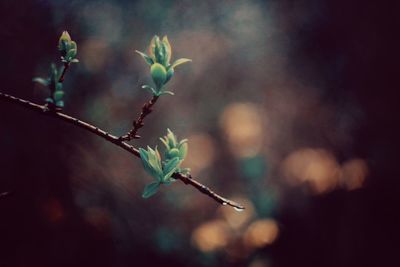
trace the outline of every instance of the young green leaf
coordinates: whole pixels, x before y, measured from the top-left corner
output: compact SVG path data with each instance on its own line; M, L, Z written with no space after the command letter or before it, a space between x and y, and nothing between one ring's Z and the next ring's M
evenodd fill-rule
M150 91L153 95L157 95L157 91L152 87L148 85L143 85L142 88Z
M64 94L64 92L62 91L56 91L54 94L54 99L55 101L59 101L63 98Z
M191 59L183 58L180 59L176 60L171 66L171 68L174 68L180 65L185 63L193 61Z
M140 51L136 50L134 51L139 54L139 55L143 57L143 58L149 66L150 65L154 64L154 62L152 58L146 54Z
M154 151L152 148L148 147L148 161L150 165L155 171L157 173L157 177L153 176L156 178L161 176L163 172L162 173L161 161L157 148Z
M180 163L180 159L178 157L171 160L165 165L164 170L164 175L163 180L164 182L168 181L171 176L176 170L178 167Z
M158 94L160 95L176 95L172 92L170 91L162 91L162 92Z
M68 50L68 51L66 55L66 60L68 61L72 61L70 60L74 59L77 54L77 50L75 49L72 49Z
M56 102L56 106L62 108L64 107L64 101L61 100Z
M182 161L186 156L188 151L188 147L187 140L183 140L180 142L179 149L179 157Z
M163 138L159 138L164 145L165 145L167 151L168 150L170 149L170 146L169 146L167 137Z
M177 143L176 137L173 132L169 129L167 129L167 136L166 136L168 139L169 145L171 148L176 147Z
M167 76L166 83L171 79L174 74L174 69L172 67L168 67L167 70Z
M172 159L178 157L179 157L180 152L177 148L173 148L169 150L168 150L166 154L166 155L168 159Z
M49 82L49 80L43 78L37 77L36 77L31 81L36 82L45 86L48 86Z
M146 172L154 178L158 180L160 180L160 176L162 175L162 172L157 170L150 164L148 155L150 153L142 148L140 148L139 151L143 166Z
M165 62L164 62L166 66L169 65L171 59L172 53L172 49L168 39L167 36L164 36L162 40L163 46L165 50Z
M144 198L148 198L154 195L158 190L160 186L160 183L158 182L154 182L145 186L142 196Z

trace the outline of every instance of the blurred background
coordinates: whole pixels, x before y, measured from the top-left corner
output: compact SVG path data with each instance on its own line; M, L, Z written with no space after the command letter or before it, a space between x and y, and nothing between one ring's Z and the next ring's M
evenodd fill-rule
M67 74L64 86L67 94L65 112L119 135L129 130L141 107L151 96L139 86L150 82L148 66L133 50L145 51L153 35L168 35L173 48L173 58L186 57L194 61L178 68L168 87L177 95L162 97L140 132L143 138L132 143L139 147L160 145L158 139L169 127L181 138L189 138L189 154L184 164L198 180L216 191L245 205L243 213L221 205L179 181L146 200L141 197L144 186L152 180L144 171L137 158L93 135L75 127L5 102L0 102L0 192L10 192L0 198L0 266L247 266L251 267L322 266L399 266L399 230L398 121L398 38L394 30L398 8L390 1L290 0L149 1L3 0L0 4L1 91L40 103L47 97L47 89L31 82L34 76L46 77L51 62L58 62L57 40L62 31L67 29L78 44L79 64L73 65Z

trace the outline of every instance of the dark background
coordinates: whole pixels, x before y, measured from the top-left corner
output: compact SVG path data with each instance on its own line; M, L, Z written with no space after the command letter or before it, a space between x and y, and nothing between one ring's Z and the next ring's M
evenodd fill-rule
M141 191L150 178L144 173L138 160L115 146L72 126L5 102L0 102L0 191L10 193L0 198L0 266L309 266L399 266L399 217L398 118L398 5L388 1L337 1L332 0L264 1L7 1L0 2L0 27L1 91L42 104L46 94L45 89L31 82L34 76L46 76L49 64L58 60L57 39L64 29L78 42L78 63L67 74L65 85L67 95L65 112L119 135L127 131L142 104L150 96L139 86L149 82L147 65L132 51L144 50L154 34L168 35L174 51L173 57L192 57L193 63L178 68L169 86L177 95L162 97L141 132L144 137L136 146L155 145L168 126L181 137L188 137L190 149L187 165L200 180L222 194L245 203L247 208L242 214L222 206L178 182L147 200L141 199Z

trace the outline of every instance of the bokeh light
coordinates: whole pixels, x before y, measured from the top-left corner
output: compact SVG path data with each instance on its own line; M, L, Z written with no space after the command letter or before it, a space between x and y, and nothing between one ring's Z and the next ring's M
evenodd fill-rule
M365 180L367 175L368 175L368 168L367 164L365 160L359 159L353 159L344 163L342 167L342 173L341 182L344 187L348 190L354 190L359 188L363 186Z
M244 242L247 247L254 248L259 248L268 245L272 244L277 238L279 233L279 228L277 222L273 219L263 219L261 220L257 220L251 224L249 226L246 231L244 235Z
M220 117L220 125L223 130L233 154L239 157L250 157L255 155L260 151L263 140L263 122L261 116L260 117L261 111L255 104L247 103L235 103L226 107Z
M215 221L210 221L200 225L196 228L192 234L192 241L195 246L200 250L204 252L211 252L220 249L224 247L228 244L229 238L229 227L225 221L221 220L213 220Z
M329 151L322 149L317 149L305 148L293 152L282 162L282 172L287 182L292 185L298 185L305 182L309 185L312 192L317 194L329 192L337 186L340 175L340 167L333 155Z

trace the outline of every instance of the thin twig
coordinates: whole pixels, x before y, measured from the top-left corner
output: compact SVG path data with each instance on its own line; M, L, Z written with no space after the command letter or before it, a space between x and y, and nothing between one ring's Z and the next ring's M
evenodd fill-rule
M36 104L27 100L22 99L9 95L0 92L0 99L5 100L3 101L14 103L29 109L51 117L57 118L91 132L96 135L101 137L110 142L120 147L139 158L140 158L139 150L131 145L121 140L117 137L93 125L68 115L54 110L50 110L47 106L43 105ZM212 198L216 201L223 205L228 205L233 207L239 210L243 210L245 208L242 205L231 200L225 198L212 191L211 189L192 178L191 175L186 176L180 173L174 173L172 176L173 178L178 179L185 183L194 187L202 193Z
M124 135L119 138L121 141L129 141L132 139L139 139L140 137L137 133L140 128L144 126L144 119L147 115L151 113L153 109L152 108L154 104L155 104L159 97L160 96L153 95L152 99L145 103L142 108L141 112L138 118L137 119L133 121L133 128L128 133Z
M58 82L61 83L64 81L66 72L68 69L70 65L70 63L69 62L65 62L64 65L63 70Z

